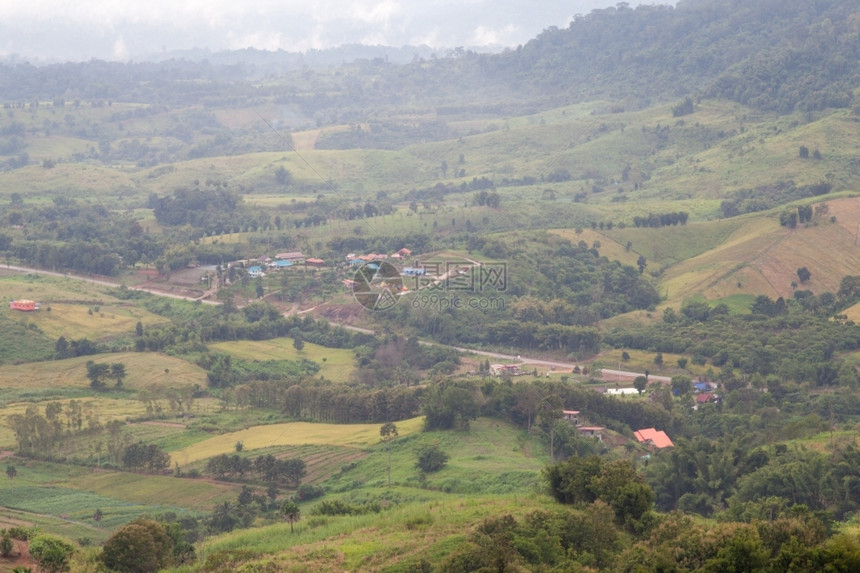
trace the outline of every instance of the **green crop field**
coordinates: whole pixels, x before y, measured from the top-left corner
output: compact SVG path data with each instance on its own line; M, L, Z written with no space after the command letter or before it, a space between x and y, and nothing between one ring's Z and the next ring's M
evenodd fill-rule
M213 482L208 480L179 478L170 476L159 476L120 472L100 472L86 476L80 476L67 482L69 487L85 492L94 492L130 504L144 505L164 511L178 509L196 511L210 511L215 505L235 498L240 487L236 484Z

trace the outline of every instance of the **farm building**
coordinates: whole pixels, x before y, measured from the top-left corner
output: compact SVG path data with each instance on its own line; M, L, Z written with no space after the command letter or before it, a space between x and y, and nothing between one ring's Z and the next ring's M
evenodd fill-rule
M292 261L286 260L277 260L267 265L271 268L276 269L281 269L289 267L293 265Z
M263 270L261 266L253 266L249 268L248 269L248 274L251 278L255 278L264 276Z
M310 266L320 268L324 266L325 262L324 260L317 258L308 258L305 262L307 266Z
M30 300L23 299L21 300L10 300L10 309L18 310L23 311L32 311L39 310L40 306L37 302Z
M424 276L427 274L427 270L422 267L404 267L402 271L402 275L413 276Z

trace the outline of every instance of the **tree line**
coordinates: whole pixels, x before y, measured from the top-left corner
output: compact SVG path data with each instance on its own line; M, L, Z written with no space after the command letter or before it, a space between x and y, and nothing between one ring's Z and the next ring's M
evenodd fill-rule
M271 484L275 486L282 485L293 488L298 488L301 484L301 479L306 476L306 465L304 461L298 458L279 459L271 455L261 455L252 459L238 454L222 454L209 459L204 470L215 478L244 479L255 474L260 482Z

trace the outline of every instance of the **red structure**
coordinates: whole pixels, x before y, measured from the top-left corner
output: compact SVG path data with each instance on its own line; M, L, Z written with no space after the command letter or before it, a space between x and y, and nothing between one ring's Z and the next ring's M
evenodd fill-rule
M39 310L39 304L31 300L10 300L10 309L18 310L23 311L32 311Z

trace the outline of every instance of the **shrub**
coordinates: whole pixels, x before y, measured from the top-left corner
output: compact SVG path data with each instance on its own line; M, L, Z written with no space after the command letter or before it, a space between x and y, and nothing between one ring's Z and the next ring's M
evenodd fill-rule
M449 458L448 454L441 450L438 444L431 444L419 447L416 451L417 458L416 467L423 472L428 473L433 473L439 471L446 465Z
M305 501L317 498L323 496L325 492L322 487L306 483L301 485L296 492L296 499L300 501Z

